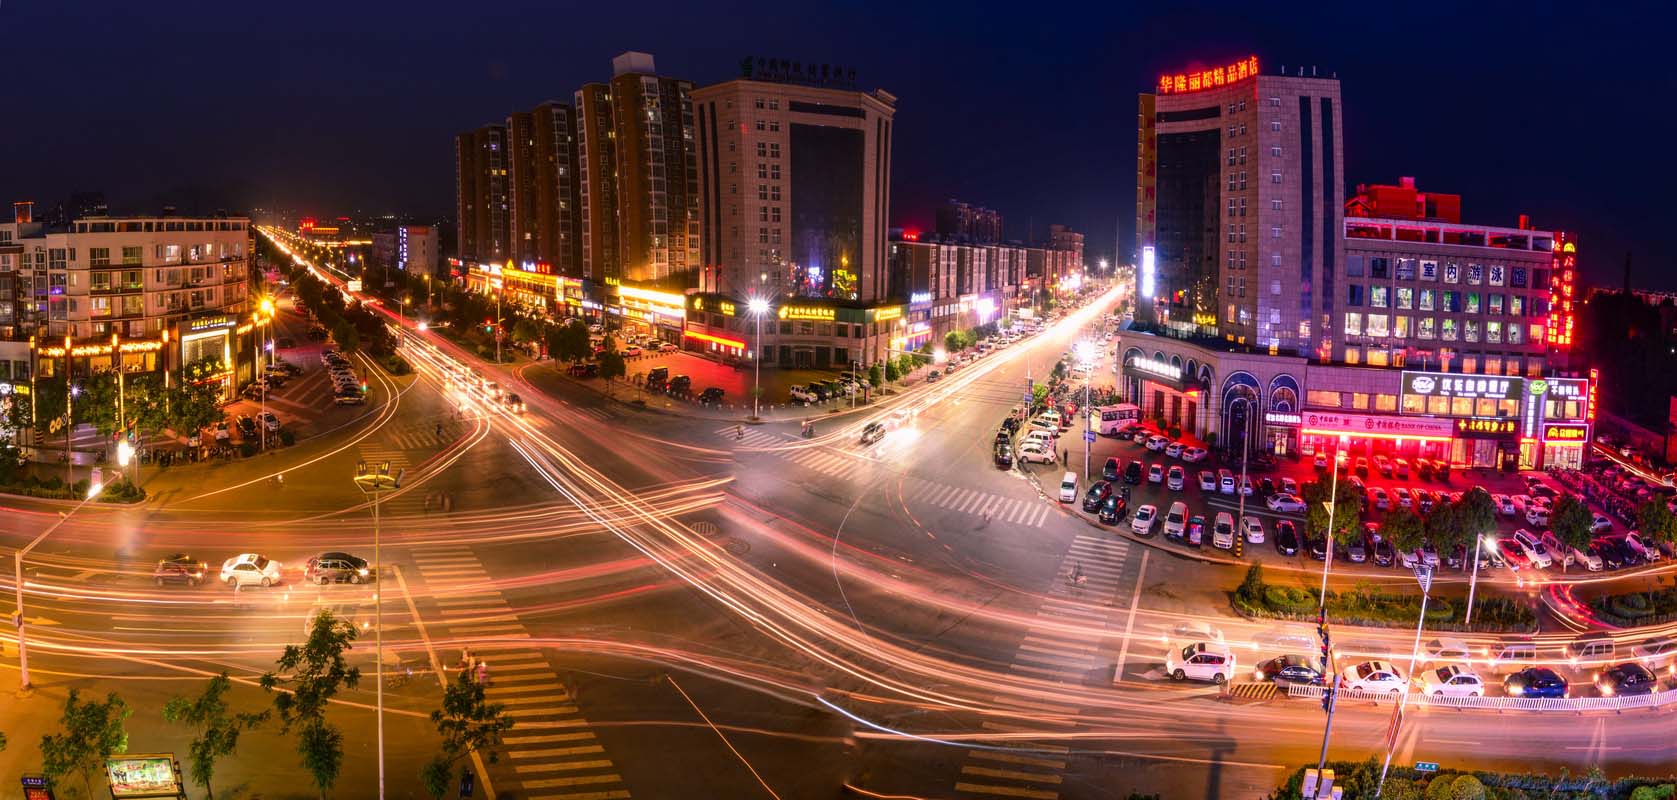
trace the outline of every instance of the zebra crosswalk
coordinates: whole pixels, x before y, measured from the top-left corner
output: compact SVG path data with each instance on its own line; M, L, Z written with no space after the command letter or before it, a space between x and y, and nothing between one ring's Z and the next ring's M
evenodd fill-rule
M502 706L516 724L502 740L508 766L493 779L499 793L511 794L507 782L517 783L518 796L536 800L564 798L571 800L623 800L631 796L622 778L580 710L571 687L562 682L543 651L518 641L531 638L470 547L453 543L414 547L412 558L436 612L424 625L451 640L463 643L488 664L487 699ZM445 652L440 660L450 662L453 656ZM471 639L484 639L484 644L470 644Z
M1041 528L1053 512L1053 507L1044 502L1009 497L995 493L953 486L940 482L909 476L905 480L904 495L907 499L977 516L988 515L990 519L1020 526Z
M1131 545L1125 540L1080 534L1074 537L1059 566L1058 574L1017 647L1008 670L1023 677L1081 684L1106 667L1106 657L1102 650L1103 632L1118 619L1115 613L1104 607L1119 591L1120 586L1129 578L1125 569ZM958 795L1058 800L1065 779L1069 750L1066 746L1010 738L1008 746L969 750L953 789ZM1001 733L1023 734L1049 726L1072 730L1081 724L1072 718L1081 708L998 694L997 704L1032 709L1032 727L993 719L981 723L984 728ZM1067 624L1079 627L1077 634L1062 630Z
M388 462L392 475L397 470L412 465L404 451L378 444L364 442L357 446L357 452L361 460L370 465L374 465Z
M736 442L740 445L748 447L760 447L785 444L791 440L781 435L761 429L739 425L731 425L726 427L714 430L717 435L727 440Z

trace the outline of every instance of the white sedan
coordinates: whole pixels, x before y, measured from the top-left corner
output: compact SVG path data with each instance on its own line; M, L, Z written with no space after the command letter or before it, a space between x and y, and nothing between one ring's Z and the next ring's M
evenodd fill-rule
M1174 458L1180 458L1183 451L1183 445L1179 442L1172 442L1163 450L1166 456Z
M1481 678L1468 667L1464 665L1447 665L1423 670L1418 679L1421 691L1429 695L1451 697L1478 697L1483 695L1484 687Z
M1493 502L1498 513L1502 515L1511 517L1516 515L1517 511L1513 500L1509 495L1503 494L1495 494L1493 497Z
M1202 470L1198 472L1199 488L1203 491L1213 492L1217 491L1217 480L1215 474L1208 470Z
M1266 504L1271 511L1290 513L1303 513L1306 509L1306 504L1295 495L1279 493L1267 499Z
M248 584L253 584L266 587L279 583L281 579L281 565L259 554L245 553L226 560L221 568L221 581L232 587L242 587Z
M1601 513L1595 513L1593 518L1590 530L1591 534L1606 532L1610 532L1613 527L1613 523L1611 519Z
M1259 518L1251 515L1241 517L1241 528L1244 536L1249 544L1262 544L1265 540L1265 530Z
M1188 462L1198 462L1203 460L1207 457L1208 452L1205 448L1199 447L1184 447L1181 452L1181 460Z
M1028 463L1055 463L1057 459L1056 452L1050 447L1043 447L1033 442L1028 442L1018 448L1018 457L1020 461Z
M1171 442L1163 436L1153 435L1145 441L1145 447L1150 450L1155 451L1163 451Z
M1344 688L1352 690L1377 693L1386 692L1397 694L1403 692L1405 680L1401 672L1392 664L1382 661L1368 661L1349 668L1344 674Z
M1155 505L1145 504L1138 508L1131 518L1131 528L1134 533L1144 536L1150 535L1157 520L1158 511Z

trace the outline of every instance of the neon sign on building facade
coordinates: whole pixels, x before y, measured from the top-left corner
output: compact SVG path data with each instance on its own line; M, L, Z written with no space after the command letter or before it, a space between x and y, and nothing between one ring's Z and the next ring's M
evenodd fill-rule
M1575 252L1576 244L1572 234L1557 231L1554 238L1552 262L1550 274L1550 310L1548 320L1548 345L1551 349L1569 351L1573 340L1574 325Z
M1254 55L1224 67L1218 67L1191 72L1163 75L1159 77L1157 94L1179 94L1200 91L1228 85L1258 75L1258 58Z

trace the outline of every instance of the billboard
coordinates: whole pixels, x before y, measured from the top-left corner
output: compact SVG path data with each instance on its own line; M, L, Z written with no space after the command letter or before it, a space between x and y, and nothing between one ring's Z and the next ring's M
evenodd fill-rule
M1429 397L1519 399L1524 387L1524 379L1506 377L1429 372L1405 371L1402 380L1402 394Z
M183 796L181 788L181 777L177 771L172 754L109 755L105 760L105 770L112 797L120 800L124 798L174 798Z
M1142 298L1154 298L1156 289L1156 251L1154 246L1143 246L1142 251L1142 260L1138 291Z

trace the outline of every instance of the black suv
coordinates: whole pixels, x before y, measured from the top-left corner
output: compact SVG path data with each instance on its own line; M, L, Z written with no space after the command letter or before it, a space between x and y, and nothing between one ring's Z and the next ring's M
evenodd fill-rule
M1140 484L1143 469L1140 461L1131 461L1125 469L1124 476L1124 481L1129 484Z
M198 586L207 574L207 565L185 553L177 553L160 560L154 570L153 579L156 586L162 586L166 583L183 583L190 586Z
M993 453L993 460L997 467L1004 468L1010 468L1014 461L1011 443L1005 441L997 441L994 446Z
M320 585L338 582L357 584L372 580L368 562L356 556L341 552L326 552L309 559L305 568L305 580Z
M1126 499L1118 495L1114 494L1106 497L1099 506L1098 519L1100 523L1108 525L1115 525L1127 515L1128 507Z
M1103 478L1108 481L1118 481L1120 478L1120 461L1116 458L1109 458L1104 462L1103 469Z
M723 389L716 387L708 387L701 392L698 398L700 402L707 403L720 403L723 398L725 393Z
M691 378L686 375L678 375L670 379L667 390L669 394L677 396L683 396L691 392Z

